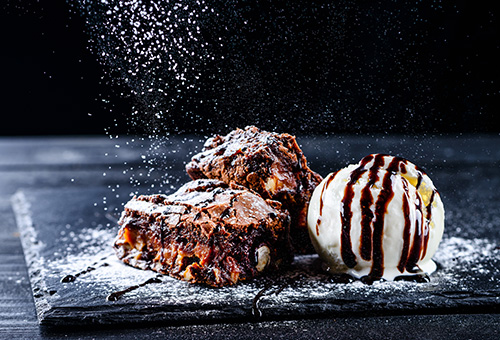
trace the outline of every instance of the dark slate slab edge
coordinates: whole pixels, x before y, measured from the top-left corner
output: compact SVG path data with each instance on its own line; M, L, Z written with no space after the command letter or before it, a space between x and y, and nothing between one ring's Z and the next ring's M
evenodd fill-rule
M12 206L15 213L17 223L20 234L21 243L23 248L33 295L35 298L35 305L37 313L37 317L40 323L44 320L46 315L50 313L51 308L47 298L52 293L45 285L41 272L42 268L39 262L40 256L39 250L44 246L38 241L37 236L29 210L29 205L23 192L20 191L12 196Z
M74 301L56 298L53 278L49 280L47 276L47 262L40 259L47 255L49 247L41 241L52 242L46 236L42 237L37 233L45 228L58 228L55 226L37 225L32 217L33 211L50 210L52 202L48 194L33 192L25 193L21 191L13 195L12 202L20 232L38 317L40 324L49 326L129 324L158 323L166 324L219 322L308 318L313 317L330 317L351 315L402 315L440 313L495 313L499 311L500 301L500 292L496 289L474 290L472 286L448 285L441 287L421 285L407 292L402 289L398 291L385 290L373 292L369 290L353 292L348 287L337 290L337 284L332 283L327 276L315 270L311 258L298 257L292 269L276 279L269 293L260 300L259 307L263 315L259 318L252 316L252 302L258 292L272 281L268 279L256 280L245 287L248 294L239 301L212 301L209 297L201 303L179 303L159 302L149 299L133 298L110 302L101 297L98 303L85 306ZM79 200L87 200L94 194L79 190L79 195L68 195L68 197L77 197L74 202L67 202L77 207ZM203 292L214 294L214 289L200 287L192 292L199 297L205 296ZM187 283L179 288L187 292L191 287ZM317 289L323 290L319 297L314 295ZM278 289L279 294L272 294L272 289ZM163 282L168 285L168 277ZM285 283L283 291L279 289ZM333 290L330 294L328 286Z
M32 290L34 298L38 321L43 326L66 326L70 325L83 326L91 324L104 325L126 323L140 324L159 321L170 321L174 322L187 320L194 322L217 320L246 320L251 314L251 309L228 305L207 307L196 305L184 305L179 308L170 306L166 309L135 304L111 303L106 306L89 308L73 306L54 306L49 299L53 294L53 290L47 286L42 273L44 266L40 262L41 252L45 245L38 240L38 235L30 211L30 204L24 192L21 190L12 196L12 204L16 217Z

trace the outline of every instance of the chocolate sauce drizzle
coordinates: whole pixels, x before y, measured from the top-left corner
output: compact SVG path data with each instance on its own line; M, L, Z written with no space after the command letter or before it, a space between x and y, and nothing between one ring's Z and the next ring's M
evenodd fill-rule
M319 228L321 223L322 211L324 206L324 202L323 197L324 192L328 187L338 173L338 171L329 176L325 184L322 189L320 196L319 207L319 216L317 220L316 227L316 231L318 237L319 235Z
M403 203L403 214L405 218L405 221L403 233L403 246L401 255L400 260L397 267L400 272L403 272L406 266L409 251L410 239L411 227L410 214L409 199L408 184L404 179L402 182L404 190Z
M159 283L163 282L159 279L163 276L160 274L155 277L151 278L144 282L136 285L131 286L123 290L111 293L106 298L107 301L116 301L120 298L127 293L152 283ZM68 283L73 282L80 276L96 270L97 268L110 266L107 262L100 263L110 257L109 255L102 258L89 266L85 269L75 274L71 274L64 276L61 280L62 283Z
M361 160L359 166L352 171L348 182L344 190L341 212L341 257L347 267L353 268L357 265L356 257L352 249L351 236L351 222L353 213L351 207L354 196L354 186L368 170L368 180L366 185L362 188L360 201L361 209L361 221L360 252L361 258L367 261L372 260L372 267L368 276L365 281L382 278L384 270L383 235L384 229L384 221L388 206L394 196L393 184L394 176L398 171L404 174L407 173L407 160L382 154L367 156ZM404 192L402 209L405 220L403 234L403 246L401 256L397 268L402 274L405 270L412 274L419 275L419 280L423 281L427 280L417 265L418 261L425 257L429 236L429 222L431 218L432 206L435 197L436 191L432 192L429 204L425 208L425 217L421 199L417 194L416 211L416 225L413 240L411 240L410 200L407 180L402 178ZM378 171L383 168L387 157L392 158L382 179L381 190L376 200L374 214L370 208L374 204L371 189L375 183L379 180ZM319 227L321 222L323 203L323 194L329 184L335 176L331 176L321 191L319 216L316 226L316 231L319 237ZM417 179L416 190L422 185L424 171L416 167L417 173ZM398 279L409 279L405 276L399 276ZM372 165L367 166L372 161Z
M252 307L251 312L252 310L252 316L259 318L262 317L262 311L259 306L259 303L261 299L265 296L272 295L275 291L276 290L270 291L268 290L273 287L274 283L275 282L271 282L267 284L255 295L255 296L252 302Z
M131 292L141 287L143 287L149 284L156 283L162 283L161 279L162 275L156 275L158 276L149 279L142 283L135 285L129 287L123 290L114 292L108 295L106 298L107 301L116 301L120 299L121 297L127 293Z
M365 187L362 189L360 202L362 215L361 222L361 228L360 251L361 258L368 261L371 260L372 254L372 234L371 223L374 217L372 210L370 208L373 203L373 198L371 193L371 189L378 179L378 171L370 171L368 181ZM381 157L376 157L374 161L373 168L377 168L383 166L385 160ZM369 159L368 161L374 157L364 157ZM362 166L364 167L368 162Z
M261 290L257 292L252 302L252 307L251 311L253 316L257 318L262 317L263 313L259 306L259 303L263 297L273 295L277 295L283 291L283 290L299 280L304 276L304 273L297 272L287 277L278 277L277 279L269 278L271 281L266 284Z
M308 276L302 272L293 272L286 276L269 277L265 280L269 280L262 289L258 291L252 301L251 313L253 317L260 318L264 315L259 305L262 299L267 296L276 295L280 294L284 290L298 284L301 279ZM375 281L384 281L379 278L375 278L369 275L358 278L346 273L332 274L328 278L328 282L339 284L349 284L358 281L371 286ZM421 283L425 283L430 282L430 277L425 273L421 271L411 275L402 275L394 277L394 281L403 281ZM321 270L319 267L315 270Z
M341 236L341 255L343 260L347 267L352 268L356 266L357 262L352 247L350 234L352 214L351 206L354 196L354 185L367 170L365 168L368 163L371 162L374 157L373 155L368 155L362 159L358 168L354 169L346 186L344 192L344 196L342 200L343 208L341 212L341 221L342 225ZM371 228L368 236L366 225L362 229L361 244L367 248L365 249L361 249L361 253L365 257L372 257L367 255L368 249L371 253ZM367 202L361 202L363 218L361 218L366 220L365 215L370 206L366 207ZM376 171L373 176L370 172L370 179L376 179ZM380 160L376 159L375 158L374 163L380 163ZM365 197L365 201L369 201L369 197ZM364 241L369 237L369 242ZM368 190L370 190L370 188L367 184ZM368 243L370 243L369 249L368 248ZM364 205L366 209L362 209ZM371 198L371 193L368 194Z
M352 249L350 232L351 228L351 222L352 216L351 203L353 199L354 195L353 185L360 178L364 171L360 166L352 172L350 180L346 186L344 192L344 196L342 200L343 208L341 215L341 222L342 226L341 235L341 255L344 262L349 268L353 268L357 264L356 257Z
M430 198L429 203L426 207L426 221L424 229L424 244L421 257L422 259L425 257L427 250L429 235L429 230L430 226L429 224L432 217L432 205L434 201L436 192L436 190L435 189L432 193Z
M105 262L101 263L103 261L110 257L110 255L108 255L95 262L86 268L86 269L74 274L69 274L63 277L60 281L62 283L66 283L73 282L79 277L82 275L86 274L95 270L98 268L103 267L109 266L109 264Z
M383 179L382 189L380 192L375 205L375 219L373 222L373 235L372 239L373 243L373 248L372 252L373 260L370 275L372 277L378 278L383 276L384 268L383 239L384 218L387 210L387 206L394 196L394 192L392 188L392 181L393 173L397 169L393 169L398 165L398 159L393 159L389 165ZM376 167L374 171L377 171Z

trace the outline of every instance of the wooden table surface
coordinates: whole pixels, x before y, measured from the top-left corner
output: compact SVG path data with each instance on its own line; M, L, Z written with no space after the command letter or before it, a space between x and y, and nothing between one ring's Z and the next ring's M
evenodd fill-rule
M239 338L243 339L290 338L318 339L331 338L348 339L352 338L369 339L389 338L408 339L438 339L452 336L457 339L500 339L500 315L497 310L488 310L486 314L476 310L470 314L462 310L455 313L392 315L373 315L327 318L238 323L159 325L139 327L122 327L95 329L54 329L39 327L37 319L28 274L10 198L18 189L36 189L40 188L58 190L93 187L108 188L111 196L115 187L130 187L130 191L158 191L158 181L166 172L172 175L164 190L174 187L187 178L183 171L183 165L192 150L200 147L200 138L174 138L149 152L149 142L137 138L121 137L117 139L104 136L74 137L18 137L0 138L0 254L0 338L38 339L55 338L85 339L90 338L171 338L188 339L211 338ZM474 217L489 228L481 231L483 237L491 235L494 240L499 240L500 218L500 204L495 194L500 183L500 136L496 135L464 136L417 137L347 136L308 138L298 139L313 168L324 176L331 170L355 161L372 152L386 152L405 156L427 169L431 176L435 171L439 178L445 178L448 171L460 187L460 181L465 181L470 198L481 197L482 192L470 192L472 187L490 191L485 197L487 205L472 205L487 211L476 211ZM148 187L135 187L130 178L140 178L147 175L147 162L153 154L163 154L162 161L147 179ZM332 154L327 161L319 161L326 149ZM449 199L452 204L462 204L460 200ZM452 185L450 181L445 188L451 192ZM468 215L464 214L463 223L467 223ZM151 187L150 183L156 183L156 187ZM462 202L466 207L470 202Z

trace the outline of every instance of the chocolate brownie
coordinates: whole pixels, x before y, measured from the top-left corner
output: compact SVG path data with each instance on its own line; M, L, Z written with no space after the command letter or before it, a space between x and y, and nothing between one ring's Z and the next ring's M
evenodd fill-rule
M289 240L289 214L282 209L279 202L264 199L252 191L237 185L229 185L217 180L204 179L188 182L172 195L143 195L135 197L126 204L119 222L121 226L114 244L115 251L120 259L130 265L143 269L149 269L191 282L204 284L217 287L229 285L258 276L267 271L278 269L290 263L293 259L293 254Z
M280 201L284 208L288 210L291 216L291 234L292 242L296 252L301 253L310 253L315 252L308 236L306 219L308 203L314 189L321 181L323 177L309 169L306 159L296 141L294 136L263 131L253 126L243 129L237 129L225 136L217 135L207 140L201 153L195 155L186 167L187 172L192 179L208 178L221 180L226 183L235 183L256 191L264 198Z

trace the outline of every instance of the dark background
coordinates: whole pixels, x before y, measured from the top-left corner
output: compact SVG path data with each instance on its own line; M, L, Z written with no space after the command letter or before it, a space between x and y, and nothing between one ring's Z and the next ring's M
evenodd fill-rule
M174 106L163 97L158 105L168 106L171 113L163 117L162 130L172 132L219 131L253 123L265 128L300 133L323 132L364 133L499 133L500 66L499 13L485 1L454 1L452 5L433 0L416 6L414 2L386 2L380 5L370 1L305 2L297 1L214 1L213 6L222 15L215 19L208 16L200 19L202 28L209 28L204 37L209 44L222 36L225 46L216 52L226 57L224 63L202 64L207 75L196 92L178 96ZM0 135L94 134L131 132L130 115L133 110L144 111L141 119L148 120L153 111L148 105L148 97L134 96L115 71L118 65L103 60L98 40L101 35L113 43L113 36L103 28L99 29L102 6L89 9L60 0L48 1L8 1L2 5L0 21L2 36L1 64L2 68L1 106L3 122L0 126ZM136 123L132 132L141 132Z

